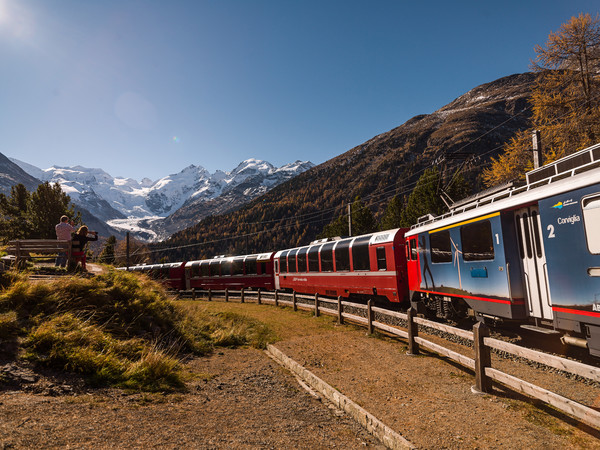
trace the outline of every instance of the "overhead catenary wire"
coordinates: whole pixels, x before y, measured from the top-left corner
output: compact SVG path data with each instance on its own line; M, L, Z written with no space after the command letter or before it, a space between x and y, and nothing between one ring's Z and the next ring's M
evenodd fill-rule
M196 247L218 243L234 239L239 239L254 236L268 232L279 232L293 227L304 226L325 221L325 215L331 218L335 217L335 213L345 206L340 205L307 213L263 221L249 222L239 222L243 226L249 226L266 225L270 223L279 222L275 227L206 241L168 247L149 249L138 249L131 255L142 255ZM406 194L418 183L418 179L410 183L404 185L404 189L398 191L398 181L381 190L376 191L361 199L367 203L362 207L367 208L388 201L395 196ZM463 145L456 152L461 151L531 109L531 105L516 113L501 123ZM565 116L586 106L589 101L596 100L598 96L583 102L568 111L554 118L551 122L556 122ZM502 144L478 155L480 158L501 149L506 144ZM426 167L414 172L413 177L422 173L428 168ZM459 164L447 166L447 171L458 168ZM457 170L448 184L452 184L459 172ZM280 223L286 221L295 221L295 223ZM122 254L115 254L115 257L122 256ZM313 219L319 215L319 219Z

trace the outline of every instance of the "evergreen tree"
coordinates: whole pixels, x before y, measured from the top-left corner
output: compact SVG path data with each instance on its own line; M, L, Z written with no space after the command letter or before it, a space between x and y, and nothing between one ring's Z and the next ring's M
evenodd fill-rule
M59 183L52 185L47 181L38 186L37 190L32 193L29 199L26 216L29 223L30 223L31 237L39 239L56 239L55 226L59 222L62 215L73 217L74 213L73 205L70 202L70 197L64 193Z
M386 210L380 222L379 229L382 231L386 230L393 229L400 227L402 222L402 200L399 196L394 196L390 201L387 206Z
M439 172L436 166L426 170L417 182L415 187L409 196L406 207L402 210L402 226L407 227L417 223L417 219L422 216L428 214L438 215L445 210L445 205L438 194L438 188L441 182Z
M339 237L348 236L349 231L348 224L348 216L344 215L339 216L333 221L325 226L322 231L318 238L332 237L341 236Z
M4 194L0 194L0 237L4 242L16 239L23 239L29 236L30 227L26 219L26 214L30 195L26 188L22 183L11 187L11 193L9 198Z
M536 58L531 68L539 73L532 95L531 104L533 112L532 129L519 132L505 147L504 153L492 161L492 165L483 175L484 182L489 186L524 177L525 172L534 168L531 153L531 130L540 130L545 162L550 162L594 144L600 139L600 79L597 74L600 73L600 21L597 15L594 19L588 14L580 14L561 26L556 33L551 32L545 47L539 45L535 46Z
M363 203L361 199L357 196L351 206L351 221L352 235L355 236L371 233L377 230L377 225L372 211ZM349 232L348 221L348 216L344 214L339 216L329 224L325 226L322 232L318 237L320 238L342 236L348 236Z
M371 210L363 203L358 195L351 206L352 230L353 237L374 232L377 230L377 223Z
M114 264L115 260L115 249L117 240L115 236L111 235L106 241L99 257L99 262L107 264Z

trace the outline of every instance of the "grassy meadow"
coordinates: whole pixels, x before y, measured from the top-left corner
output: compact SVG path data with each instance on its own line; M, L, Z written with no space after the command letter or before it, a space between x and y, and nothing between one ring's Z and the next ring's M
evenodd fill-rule
M102 386L112 386L145 391L164 391L184 389L186 372L182 361L191 356L207 354L217 347L248 346L264 348L268 342L276 341L276 332L258 319L227 308L220 310L202 307L205 303L182 302L172 299L161 285L142 275L121 271L110 270L105 274L91 278L71 276L48 282L29 281L25 275L9 272L0 275L0 345L4 359L26 359L37 365L83 375L90 383Z

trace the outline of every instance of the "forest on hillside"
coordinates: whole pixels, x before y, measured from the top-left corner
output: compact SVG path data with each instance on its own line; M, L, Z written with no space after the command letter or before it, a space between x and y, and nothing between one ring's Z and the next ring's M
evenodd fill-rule
M478 87L433 114L417 116L402 125L302 174L238 210L219 216L210 217L158 244L150 247L151 261L171 261L207 258L220 254L238 254L262 252L302 245L326 234L341 234L347 227L346 207L352 202L353 235L383 227L388 228L410 225L420 214L440 214L447 208L446 204L488 186L511 180L519 180L533 167L530 149L532 130L541 130L546 163L598 142L600 135L600 114L598 91L600 67L600 27L598 19L582 13L551 33L546 44L534 47L537 57L532 63L532 72L508 77Z

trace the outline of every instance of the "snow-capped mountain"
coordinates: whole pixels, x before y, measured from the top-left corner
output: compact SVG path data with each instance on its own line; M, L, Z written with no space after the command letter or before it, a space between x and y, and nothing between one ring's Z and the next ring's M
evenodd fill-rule
M41 169L13 158L9 159L29 174L43 181L58 182L76 205L80 205L98 218L114 228L132 231L143 239L154 240L164 237L189 225L189 219L180 224L175 221L170 221L170 227L160 226L160 222L177 211L183 206L191 204L200 205L231 193L238 187L244 185L245 189L241 193L237 189L235 203L238 207L279 184L315 166L310 162L296 162L277 168L265 161L250 159L242 162L230 172L218 171L212 174L200 166L190 165L178 173L167 176L156 181L144 179L140 182L130 178L113 177L100 168L86 168L81 166L65 167L54 166L47 169ZM197 220L209 215L200 213ZM160 229L159 233L154 231Z

